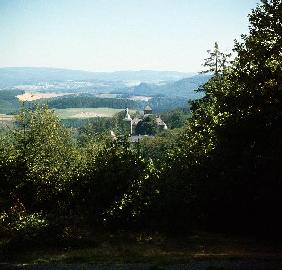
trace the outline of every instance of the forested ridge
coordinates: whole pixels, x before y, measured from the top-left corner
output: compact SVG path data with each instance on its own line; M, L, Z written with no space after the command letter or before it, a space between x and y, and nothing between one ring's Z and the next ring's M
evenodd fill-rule
M204 98L192 102L191 117L183 120L186 124L171 126L175 128L150 139L146 139L137 144L130 144L121 131L116 138L86 130L82 140L61 124L53 111L44 106L38 106L33 109L23 109L17 118L15 129L2 131L0 141L0 236L12 239L49 241L49 239L66 238L85 230L140 230L174 232L188 232L195 229L252 234L273 234L281 237L281 221L279 215L282 202L282 180L281 173L282 139L282 6L281 0L263 0L249 15L249 34L242 36L242 41L235 42L234 50L235 58L229 62L229 55L222 53L217 42L205 62L206 71L212 73L211 79L199 90L204 92Z
M101 107L118 108L125 108L143 110L148 102L139 100L133 100L126 98L103 98L94 96L90 94L81 94L77 95L72 95L66 96L47 99L42 99L37 102L43 104L47 104L51 108L56 108L60 109L69 108L97 108ZM168 111L177 108L186 106L187 100L181 97L173 97L175 96L167 97L162 96L154 96L148 101L154 112L159 112ZM31 108L34 104L30 104Z

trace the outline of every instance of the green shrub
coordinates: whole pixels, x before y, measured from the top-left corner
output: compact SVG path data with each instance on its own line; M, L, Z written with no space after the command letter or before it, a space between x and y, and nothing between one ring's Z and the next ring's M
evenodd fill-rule
M47 228L48 222L41 213L34 213L28 214L25 210L22 204L20 204L10 208L8 211L3 211L0 215L0 234L8 236L17 237L21 237L27 239L33 238L39 235L43 230Z

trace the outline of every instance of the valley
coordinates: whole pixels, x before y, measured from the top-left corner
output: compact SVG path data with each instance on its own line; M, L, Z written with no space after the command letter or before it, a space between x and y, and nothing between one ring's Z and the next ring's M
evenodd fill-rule
M80 119L102 117L112 117L115 113L119 112L127 107L134 111L142 111L146 105L150 105L156 113L164 112L179 108L186 107L189 100L194 100L203 96L202 92L195 92L199 87L209 79L209 75L195 75L195 73L188 73L156 71L138 71L102 72L92 72L47 68L0 68L0 112L2 115L0 121L10 121L14 118L10 116L16 114L21 107L29 107L33 104L47 104L49 108L53 108L61 119Z

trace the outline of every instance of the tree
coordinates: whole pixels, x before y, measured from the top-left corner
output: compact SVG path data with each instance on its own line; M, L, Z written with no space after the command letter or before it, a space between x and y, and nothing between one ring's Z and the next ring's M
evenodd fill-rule
M14 145L26 167L24 180L21 184L21 188L22 194L25 194L22 200L31 207L40 207L47 211L56 209L58 201L57 198L64 192L64 188L66 184L71 178L72 169L76 161L75 156L75 150L74 143L68 130L61 126L58 118L53 111L44 106L42 107L38 106L33 109L22 109L17 119L17 128L14 132ZM28 188L31 192L26 192Z
M282 64L281 53L282 37L281 33L282 25L281 19L282 2L273 0L263 1L252 12L249 16L250 24L250 34L242 36L243 42L234 44L237 55L229 73L225 74L223 81L224 88L212 81L205 86L209 95L209 101L213 100L214 109L212 114L213 118L225 114L224 121L212 128L214 135L214 171L210 171L210 178L218 180L212 182L217 185L218 191L212 194L216 199L216 203L212 207L217 210L217 214L210 208L215 217L225 212L227 207L231 210L227 218L229 222L241 227L240 220L245 219L251 228L260 221L260 228L272 228L276 232L279 224L277 219L276 208L281 202L279 195L282 191L282 186L280 174L280 158L282 154L282 131L281 127L282 115L282 92L281 86ZM248 215L252 212L252 218Z
M181 204L183 209L187 209L186 215L201 220L201 224L206 226L225 229L270 231L277 232L281 224L277 215L281 204L282 182L280 165L282 153L282 90L281 86L282 68L281 48L282 44L282 25L281 18L282 0L264 0L252 12L249 17L250 23L250 34L242 36L242 43L236 42L234 50L237 54L233 63L227 68L222 63L217 44L210 57L206 61L206 65L214 75L203 87L206 96L192 104L192 116L185 127L182 138L182 145L172 154L167 167L164 171L164 179L171 179L166 186L178 187L167 200L173 200L175 205ZM176 206L171 210L172 214L176 210ZM166 194L171 192L164 188Z
M190 111L188 108L184 108L182 109L174 109L176 110L166 112L161 114L161 117L163 120L167 125L169 129L179 128L183 127L186 121L191 115Z
M137 126L136 127L135 132L136 134L145 135L154 135L156 134L158 130L158 126L157 124L154 116L146 116L142 121L138 122Z
M220 51L219 48L218 44L216 41L213 50L208 50L209 57L205 59L204 65L202 65L208 69L204 71L201 72L204 73L213 73L215 76L216 77L224 72L229 63L229 59L231 55L230 53L228 54L226 54Z
M143 199L140 193L143 186L143 182L147 173L147 163L138 153L131 148L130 143L126 140L119 138L119 139L104 146L97 154L93 162L88 164L77 176L77 180L73 182L72 189L75 200L74 202L79 210L80 214L86 217L88 221L95 224L112 223L112 225L118 227L118 222L126 223L131 222L136 218L137 213L135 210L140 207L136 204Z

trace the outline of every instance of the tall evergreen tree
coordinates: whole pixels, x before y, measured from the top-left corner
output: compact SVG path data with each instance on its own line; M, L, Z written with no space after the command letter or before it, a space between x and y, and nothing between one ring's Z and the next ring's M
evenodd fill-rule
M216 41L213 50L208 50L209 57L205 59L205 61L203 65L206 69L207 68L204 72L203 70L202 73L211 73L215 75L216 77L224 72L224 71L229 63L229 59L231 55L230 53L228 54L226 54L220 51L219 48L218 44Z

